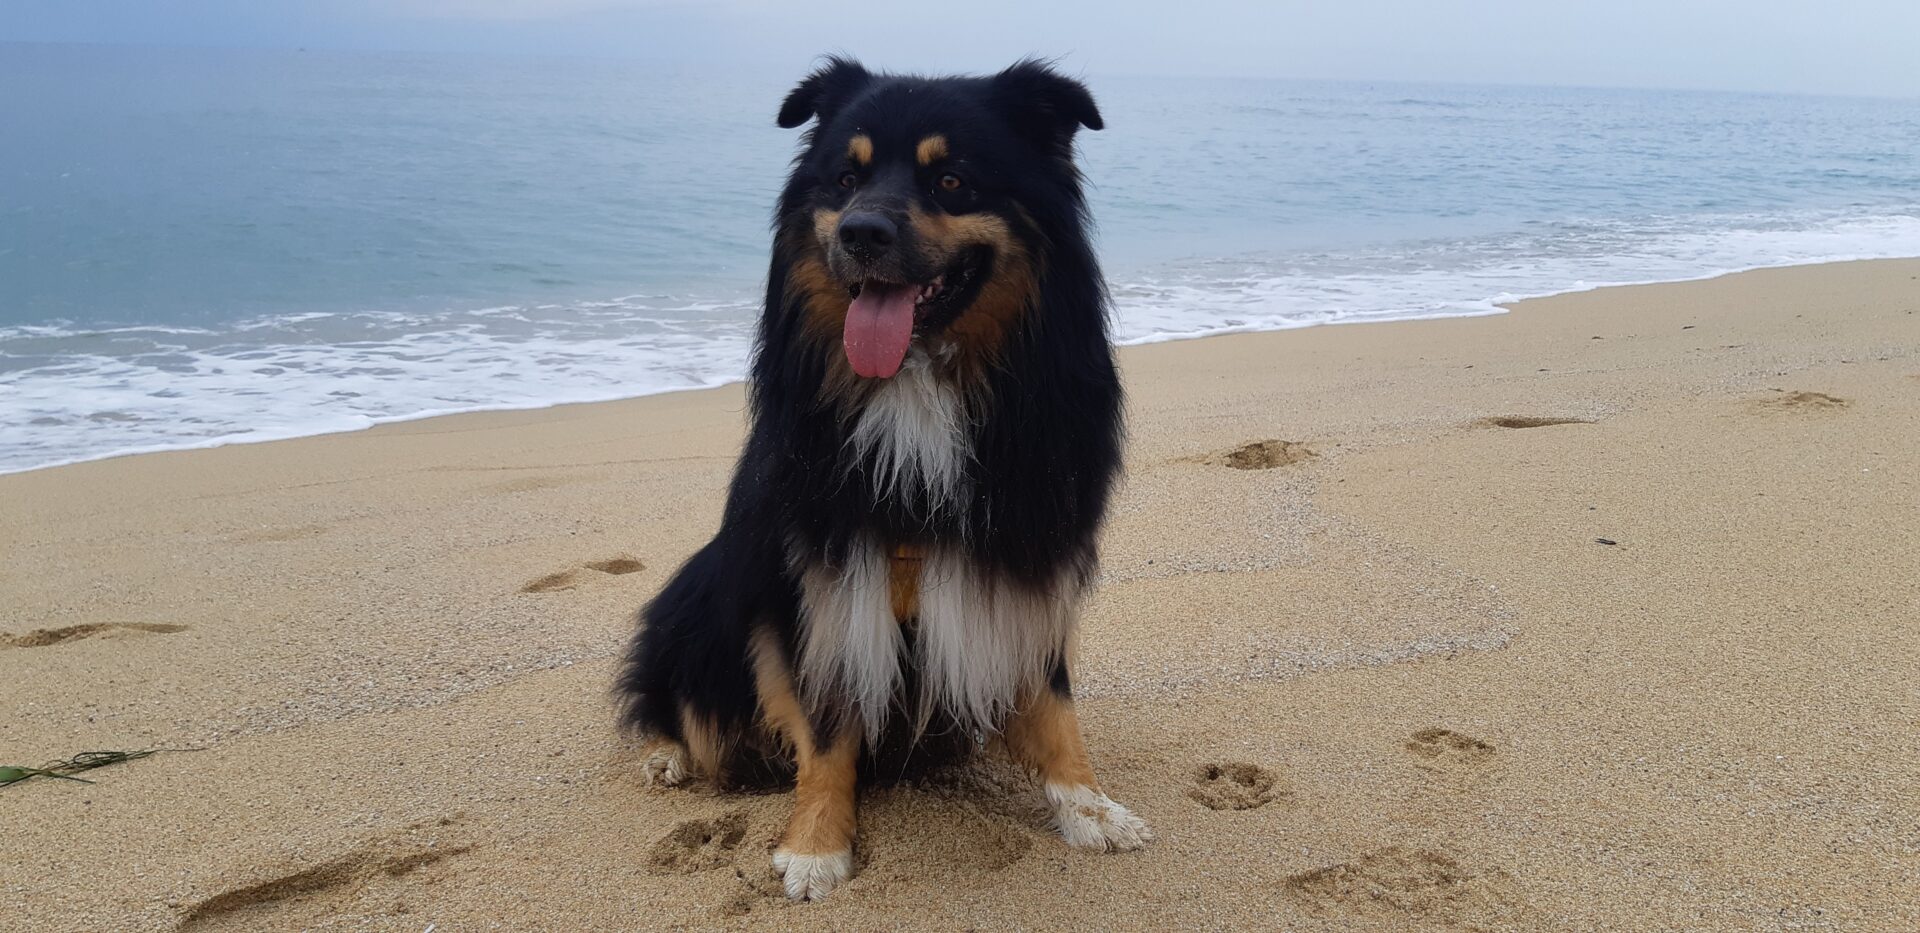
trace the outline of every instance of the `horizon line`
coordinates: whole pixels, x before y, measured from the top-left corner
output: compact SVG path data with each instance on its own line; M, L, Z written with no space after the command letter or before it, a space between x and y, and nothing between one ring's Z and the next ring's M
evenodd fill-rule
M1575 82L1525 82L1427 78L1369 78L1245 73L1230 71L1216 73L1082 69L1076 74L1128 79L1229 80L1356 85L1376 84L1418 86L1589 91L1621 91L1881 101L1908 103L1920 102L1920 93L1910 94L1771 89L1722 86L1683 86L1663 84L1599 84ZM146 49L150 50L383 55L408 55L435 58L473 57L530 60L592 61L658 65L664 68L698 70L698 64L678 61L654 62L640 56L584 51L473 49L465 50L318 44L297 46L280 44L136 42L91 40L0 39L0 46L71 47L101 49ZM774 66L759 66L737 61L722 63L719 68L772 74ZM807 56L807 64L826 53ZM1056 56L1060 59L1073 57L1072 51ZM792 74L799 76L808 65L804 64Z

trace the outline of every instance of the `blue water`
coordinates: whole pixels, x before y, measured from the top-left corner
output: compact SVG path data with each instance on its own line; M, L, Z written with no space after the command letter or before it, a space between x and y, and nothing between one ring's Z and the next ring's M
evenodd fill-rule
M342 430L423 414L619 397L725 382L743 373L755 294L765 271L769 209L797 135L772 126L772 113L797 74L667 71L643 63L329 53L197 51L0 44L0 472L98 456ZM1620 282L1689 278L1762 265L1920 253L1920 101L1636 91L1089 76L1109 127L1081 140L1122 340L1137 342L1213 332L1495 312L1496 301Z

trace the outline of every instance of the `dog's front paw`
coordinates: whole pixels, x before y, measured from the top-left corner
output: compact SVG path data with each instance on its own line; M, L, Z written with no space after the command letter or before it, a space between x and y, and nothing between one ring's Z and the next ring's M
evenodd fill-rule
M641 766L641 778L643 785L669 787L676 786L686 781L690 775L686 765L686 753L684 748L676 742L660 742L647 750Z
M1070 846L1111 851L1138 850L1153 838L1152 832L1141 819L1097 789L1083 785L1064 785L1048 784L1045 789L1046 797L1053 808L1055 826Z
M787 896L793 900L817 901L822 899L837 886L852 876L853 860L851 851L817 854L798 854L781 849L774 852L773 859L774 868L782 877Z

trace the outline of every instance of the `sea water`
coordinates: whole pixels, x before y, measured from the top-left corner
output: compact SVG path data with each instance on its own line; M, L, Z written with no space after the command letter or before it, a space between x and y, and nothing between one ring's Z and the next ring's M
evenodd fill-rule
M634 62L305 52L251 52L0 44L0 472L113 455L337 431L437 413L608 399L724 383L744 374L767 260L771 206L799 135L772 125L779 100L805 67L704 73ZM1617 283L1694 278L1747 268L1838 259L1920 255L1920 101L1686 92L1132 77L1088 74L1108 129L1081 134L1080 148L1121 341L1135 343L1223 332L1495 313L1511 299Z

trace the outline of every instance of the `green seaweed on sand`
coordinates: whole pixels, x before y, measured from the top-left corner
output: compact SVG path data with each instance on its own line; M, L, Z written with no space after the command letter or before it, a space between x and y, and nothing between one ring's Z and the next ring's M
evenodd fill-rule
M19 766L0 766L0 788L36 777L53 778L91 784L90 780L73 776L77 773L150 756L163 749L149 749L134 751L91 751L79 753L70 758L52 762L38 768Z

